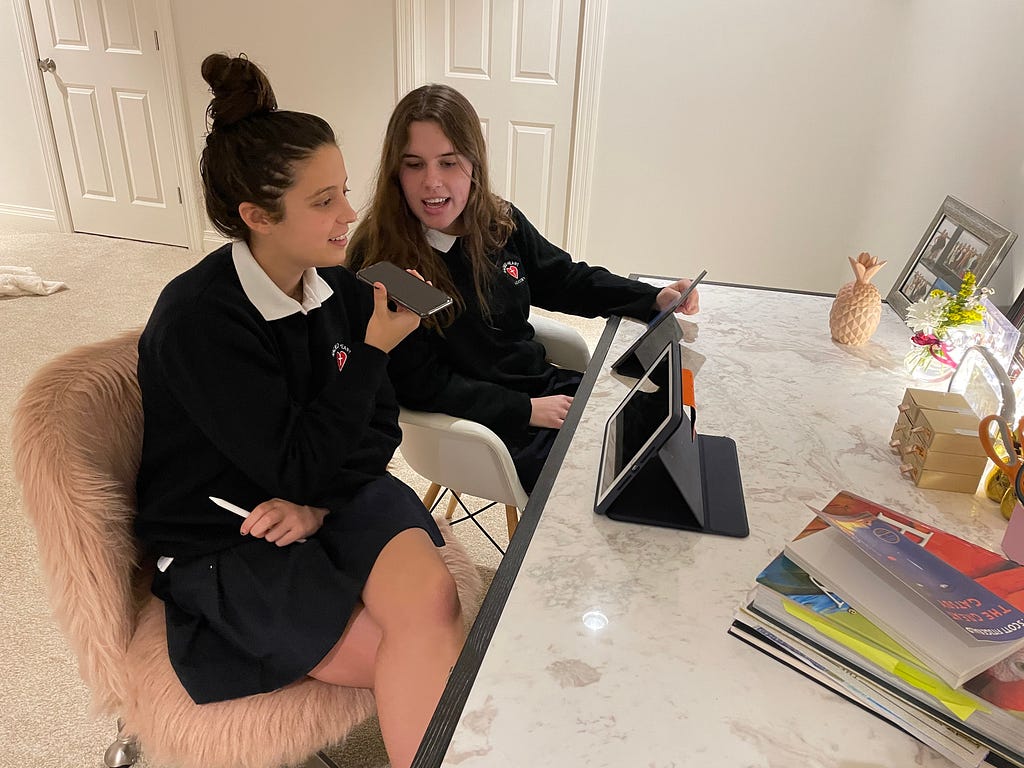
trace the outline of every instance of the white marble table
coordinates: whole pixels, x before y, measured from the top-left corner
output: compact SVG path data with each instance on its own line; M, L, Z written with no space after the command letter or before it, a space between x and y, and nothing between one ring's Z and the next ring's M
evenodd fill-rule
M712 285L701 288L701 310L690 349L706 358L695 380L700 433L729 435L737 441L751 536L737 539L617 522L592 513L604 422L628 390L628 383L609 374L608 365L641 331L640 323L611 321L594 361L602 366L546 500L525 510L525 529L532 532L517 572L491 589L507 592L491 601L498 607L492 636L478 643L479 669L464 682L465 708L451 707L434 719L451 719L452 741L433 739L441 765L452 768L548 766L647 766L872 768L876 766L945 766L949 763L913 739L726 634L734 612L748 592L757 573L812 516L805 504L822 504L844 488L995 548L1004 526L996 505L980 496L918 489L901 476L887 445L905 387L915 385L902 371L902 357L909 347L909 331L888 306L873 340L861 348L844 348L829 340L829 297ZM597 613L607 619L604 628L590 628Z

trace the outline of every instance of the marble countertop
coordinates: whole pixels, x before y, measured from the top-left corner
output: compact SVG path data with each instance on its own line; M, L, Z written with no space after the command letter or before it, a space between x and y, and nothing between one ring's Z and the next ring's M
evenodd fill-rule
M829 297L713 285L701 287L701 313L683 324L688 358L695 367L700 433L732 436L737 442L750 530L749 538L737 539L618 522L593 514L593 503L604 423L632 384L613 375L606 368L643 328L629 319L620 323L544 508L443 760L445 767L602 766L806 767L947 766L947 761L900 731L726 634L734 613L751 589L754 577L813 516L806 505L822 505L843 488L995 549L1005 525L995 504L980 496L918 489L900 474L888 443L904 388L917 385L902 370L910 332L892 310L884 305L880 328L865 346L850 349L831 342L828 329Z

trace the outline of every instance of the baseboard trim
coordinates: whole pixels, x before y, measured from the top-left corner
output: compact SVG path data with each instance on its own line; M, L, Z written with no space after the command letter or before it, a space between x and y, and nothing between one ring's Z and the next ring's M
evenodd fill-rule
M6 204L0 203L0 227L28 233L48 233L61 231L57 219L57 213L52 209Z
M230 241L230 240L214 230L204 230L203 235L203 252L208 253L222 246Z

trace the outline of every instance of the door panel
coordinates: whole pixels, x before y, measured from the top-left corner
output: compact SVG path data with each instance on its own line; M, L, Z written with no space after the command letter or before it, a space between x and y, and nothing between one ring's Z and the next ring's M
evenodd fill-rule
M562 245L564 238L572 131L576 62L581 5L579 0L426 0L424 45L425 81L447 83L467 96L479 113L486 135L494 191L515 203L549 240Z
M40 59L53 58L57 69L43 76L75 231L178 245L187 244L184 216L180 201L161 58L156 39L156 8L152 0L30 0Z

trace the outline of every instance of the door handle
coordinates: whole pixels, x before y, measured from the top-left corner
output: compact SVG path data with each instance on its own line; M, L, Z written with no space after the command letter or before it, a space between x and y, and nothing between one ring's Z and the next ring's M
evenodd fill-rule
M56 62L51 58L44 59L36 60L39 70L45 73L47 72L55 73L57 68Z

